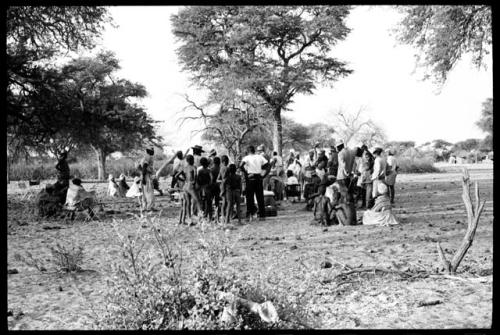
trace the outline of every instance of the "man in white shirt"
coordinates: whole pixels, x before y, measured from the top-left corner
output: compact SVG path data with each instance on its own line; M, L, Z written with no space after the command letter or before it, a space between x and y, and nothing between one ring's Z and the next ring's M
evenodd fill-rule
M252 220L257 210L254 201L254 194L258 204L258 213L260 220L264 220L265 216L263 185L263 179L261 174L268 162L262 155L255 153L255 149L253 146L249 146L247 156L243 157L240 167L240 169L244 170L247 177L246 182L247 214Z

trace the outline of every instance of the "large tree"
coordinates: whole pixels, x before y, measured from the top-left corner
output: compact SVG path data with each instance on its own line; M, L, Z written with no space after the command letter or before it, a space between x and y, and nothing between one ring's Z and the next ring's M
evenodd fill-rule
M205 6L184 8L172 17L173 31L181 43L177 51L184 69L192 73L192 81L203 87L216 87L220 82L230 81L235 83L234 89L253 92L258 95L266 102L273 121L273 149L282 155L282 111L285 111L296 94L311 94L319 82L332 82L351 73L344 63L331 56L332 49L335 44L346 37L349 31L345 24L345 19L351 9L347 6Z
M398 26L398 40L402 43L411 45L417 48L421 53L416 55L417 63L427 70L424 78L433 78L439 83L443 83L454 66L465 54L471 54L473 64L478 67L483 66L485 57L491 52L492 38L492 19L491 6L486 5L440 6L418 5L420 6L402 6L398 8L405 14Z
M129 150L148 144L155 144L162 138L156 135L155 123L142 107L133 101L145 97L147 93L143 85L118 78L114 74L120 67L117 59L112 52L102 52L94 57L81 57L73 60L61 69L66 78L63 93L70 105L67 117L68 126L64 129L71 137L75 143L90 146L94 151L98 160L98 178L102 181L105 177L105 167L106 157L113 152Z
M7 8L6 15L6 46L7 88L6 101L8 133L14 136L25 134L23 138L29 140L27 145L42 143L47 140L47 135L54 135L53 112L39 106L46 98L58 75L52 63L54 56L62 55L70 51L78 51L84 48L93 48L96 38L100 36L105 23L111 21L107 9L103 7L77 6L66 7L62 6L16 6Z

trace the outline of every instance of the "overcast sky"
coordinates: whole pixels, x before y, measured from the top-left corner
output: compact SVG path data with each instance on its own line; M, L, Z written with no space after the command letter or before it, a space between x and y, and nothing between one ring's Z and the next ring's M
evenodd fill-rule
M390 31L398 21L399 14L389 6L358 6L353 9L347 20L347 24L352 30L346 39L338 44L333 51L336 58L348 62L350 68L354 70L353 74L334 83L333 87L321 87L312 95L295 96L290 112L283 114L305 124L332 120L332 114L340 108L352 113L362 106L366 108L365 115L383 128L389 140L412 140L418 144L436 139L442 139L452 142L473 138L482 138L486 135L473 124L480 118L481 104L486 98L492 97L492 83L491 54L487 60L487 69L476 70L466 58L458 64L439 93L432 82L423 82L413 73L415 68L414 50L407 46L397 45ZM180 128L176 121L186 103L181 95L188 93L195 101L203 102L204 94L189 84L188 73L182 72L175 53L176 42L171 30L170 16L181 7L165 6L130 7L120 6L110 10L117 28L109 28L104 32L100 47L115 51L122 68L117 75L144 84L150 96L141 102L153 118L164 122L160 132L174 148L186 148L199 142L199 136L191 136L191 131L200 127L197 123L186 124Z

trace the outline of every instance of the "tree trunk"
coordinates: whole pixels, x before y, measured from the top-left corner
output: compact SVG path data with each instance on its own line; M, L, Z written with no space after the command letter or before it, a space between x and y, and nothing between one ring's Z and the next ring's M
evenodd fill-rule
M478 224L480 216L484 208L485 202L484 200L481 204L480 200L477 180L475 183L475 195L476 201L474 209L470 195L469 173L465 167L463 173L462 187L463 189L462 197L466 210L468 218L468 225L466 233L459 248L456 251L451 261L447 260L441 247L438 241L437 245L438 253L442 264L448 274L454 274L469 248L472 244L473 240Z
M92 147L94 150L97 156L98 162L98 180L100 180L102 181L106 179L105 177L106 157L107 155L102 149L98 148Z
M281 108L277 108L273 113L273 150L277 152L279 156L282 156L282 125L281 112Z
M236 142L236 150L235 154L234 161L237 166L239 166L240 163L242 158L241 155L241 143L242 139L241 139Z

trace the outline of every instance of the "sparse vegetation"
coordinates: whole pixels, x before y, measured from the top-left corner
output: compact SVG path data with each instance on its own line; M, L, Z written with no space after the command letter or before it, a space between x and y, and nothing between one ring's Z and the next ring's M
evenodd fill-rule
M150 232L138 231L133 235L124 236L120 233L116 221L114 226L121 250L122 258L120 264L113 264L105 297L106 312L98 323L102 329L141 329L146 330L187 329L194 330L207 329L251 329L302 328L308 326L304 320L307 316L305 310L282 295L274 293L269 288L255 285L238 277L237 271L227 267L224 261L237 241L232 241L216 227L212 227L200 233L194 250L187 250L178 242L176 229L165 232L159 228L159 218L146 219ZM230 301L227 296L238 297L260 303L268 301L277 306L280 321L273 323L266 323L257 315L244 306L236 304L237 314L234 319L223 320L224 311L235 301ZM188 265L185 260L191 260Z

